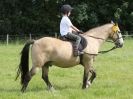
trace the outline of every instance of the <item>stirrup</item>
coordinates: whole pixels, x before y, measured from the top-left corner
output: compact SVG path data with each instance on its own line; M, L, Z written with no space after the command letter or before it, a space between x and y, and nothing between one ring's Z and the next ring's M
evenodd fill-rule
M78 51L78 56L83 55L85 53L82 51Z
M78 51L76 52L74 52L74 56L76 57L77 56L83 55L85 53L81 51L82 52Z

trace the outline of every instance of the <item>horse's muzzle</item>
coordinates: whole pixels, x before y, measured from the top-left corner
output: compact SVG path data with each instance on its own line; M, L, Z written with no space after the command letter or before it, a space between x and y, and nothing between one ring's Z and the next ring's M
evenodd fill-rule
M123 47L123 43L117 43L116 46L116 48L122 48Z

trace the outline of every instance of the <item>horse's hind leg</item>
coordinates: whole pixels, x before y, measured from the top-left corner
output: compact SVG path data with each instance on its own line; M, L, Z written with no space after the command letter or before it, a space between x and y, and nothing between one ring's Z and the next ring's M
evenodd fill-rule
M45 82L48 88L48 90L51 90L53 88L49 80L48 74L49 70L49 66L44 65L42 68L42 78Z
M28 84L33 76L36 74L38 68L34 66L33 66L30 71L25 77L25 81L22 87L21 91L24 92L26 89L28 85Z

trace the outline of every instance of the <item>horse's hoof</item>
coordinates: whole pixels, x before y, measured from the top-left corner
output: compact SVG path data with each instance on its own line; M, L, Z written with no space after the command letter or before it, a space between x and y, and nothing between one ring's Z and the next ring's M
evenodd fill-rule
M90 85L91 87L91 82L89 81L87 81L88 88Z
M27 87L28 83L27 84L23 84L22 89L21 87L21 92L24 93Z
M21 92L24 93L26 89L26 87L22 87Z
M82 88L83 89L85 89L89 87L87 85L83 85Z
M56 90L52 87L48 87L48 91L54 92L52 91Z
M91 82L89 81L87 81L86 85L83 85L82 88L83 89L89 88L91 86Z

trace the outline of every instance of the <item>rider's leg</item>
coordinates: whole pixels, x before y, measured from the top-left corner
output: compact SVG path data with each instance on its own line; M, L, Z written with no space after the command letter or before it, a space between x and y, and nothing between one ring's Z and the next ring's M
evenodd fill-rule
M74 56L77 56L82 54L83 53L78 50L81 39L81 37L73 33L68 33L67 36L69 38L76 41L74 45Z

